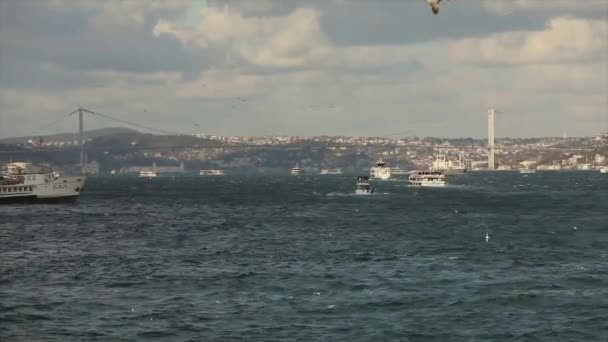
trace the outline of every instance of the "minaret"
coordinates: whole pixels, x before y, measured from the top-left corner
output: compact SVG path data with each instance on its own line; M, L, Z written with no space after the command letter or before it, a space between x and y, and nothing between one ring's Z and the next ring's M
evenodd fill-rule
M488 150L488 170L495 170L495 133L494 129L495 121L495 116L496 110L492 107L488 112Z

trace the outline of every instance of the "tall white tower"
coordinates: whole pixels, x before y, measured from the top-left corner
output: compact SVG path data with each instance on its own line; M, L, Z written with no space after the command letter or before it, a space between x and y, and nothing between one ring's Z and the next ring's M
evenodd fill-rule
M495 116L496 110L492 107L488 112L488 170L495 170Z

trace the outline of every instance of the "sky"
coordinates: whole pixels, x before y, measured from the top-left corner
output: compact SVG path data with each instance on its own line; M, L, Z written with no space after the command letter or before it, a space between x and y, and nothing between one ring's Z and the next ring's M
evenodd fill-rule
M608 132L608 0L454 0L445 2L437 16L423 0L0 0L0 137L76 131L78 121L73 117L62 119L79 106L126 120L175 132L232 135L340 135L379 136L398 133L409 136L487 137L487 109L498 108L496 132L497 137L584 136ZM119 125L108 120L87 116L84 125L89 129Z

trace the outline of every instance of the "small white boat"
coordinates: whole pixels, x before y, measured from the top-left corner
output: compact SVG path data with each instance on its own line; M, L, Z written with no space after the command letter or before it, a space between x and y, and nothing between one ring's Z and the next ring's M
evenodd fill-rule
M388 167L386 167L385 163L382 159L378 159L376 163L376 166L371 168L370 171L370 178L375 179L386 180L390 179L391 175L391 169Z
M291 175L304 175L305 171L299 164L297 164L290 170Z
M150 179L158 176L158 174L156 171L152 170L141 170L139 173L139 177L146 178Z
M600 168L600 173L608 173L608 166L605 166L603 167Z
M320 174L323 175L341 175L343 174L342 169L338 168L331 168L327 169L321 169Z
M156 168L156 164L155 160L152 164L152 168L150 169L144 169L140 170L139 175L139 177L146 178L150 179L158 176L158 174Z
M534 169L520 169L519 173L520 172L522 174L529 174L536 173L536 170Z
M410 184L414 186L429 187L446 187L446 176L444 171L412 171L408 179Z
M200 176L221 176L225 175L224 171L223 170L215 169L209 169L207 170L200 170L199 173Z
M355 191L356 196L357 195L371 195L375 190L371 185L369 181L369 177L365 176L359 176L357 180Z

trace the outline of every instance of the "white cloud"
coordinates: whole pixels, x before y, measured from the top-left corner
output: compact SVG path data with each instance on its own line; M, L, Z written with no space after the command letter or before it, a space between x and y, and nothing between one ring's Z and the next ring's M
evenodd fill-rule
M319 20L320 14L317 10L309 8L299 8L287 16L281 17L246 17L238 10L232 10L226 6L222 8L212 7L203 8L200 13L200 22L195 27L184 26L161 19L154 28L154 35L169 34L173 35L185 45L200 48L223 48L232 52L249 63L262 66L301 66L320 61L327 57L330 52L327 38L321 30Z
M192 0L130 0L105 0L101 1L95 0L48 0L40 2L55 10L57 9L76 8L88 11L95 13L90 22L91 27L99 30L124 29L131 29L142 28L148 15L156 11L179 11L187 9L191 5Z
M412 63L416 60L413 54L416 50L404 45L335 46L322 30L320 21L321 13L315 8L298 8L286 16L261 17L245 16L237 9L226 6L222 8L214 7L205 7L200 12L200 21L196 26L185 25L165 20L159 20L153 31L156 36L167 34L172 35L186 46L201 49L218 49L223 51L231 63L243 63L264 67L295 67L318 68L386 66ZM422 51L429 45L419 44L418 48Z
M146 73L124 72L109 70L99 70L97 71L90 71L83 73L87 76L99 81L110 82L116 84L129 84L136 83L138 84L147 82L165 85L172 85L178 82L182 79L182 75L177 72L154 72Z
M479 63L502 64L557 63L565 63L579 61L584 61L601 53L605 50L608 39L608 25L605 21L560 17L551 20L546 28L541 31L529 31L511 32L496 34L486 38L458 40L450 43L450 49L454 56L461 61Z
M497 13L504 13L512 11L525 10L536 10L540 9L545 10L574 10L582 8L580 7L592 8L596 8L599 10L605 9L607 4L606 0L524 0L486 0L482 2L483 6L490 11Z

